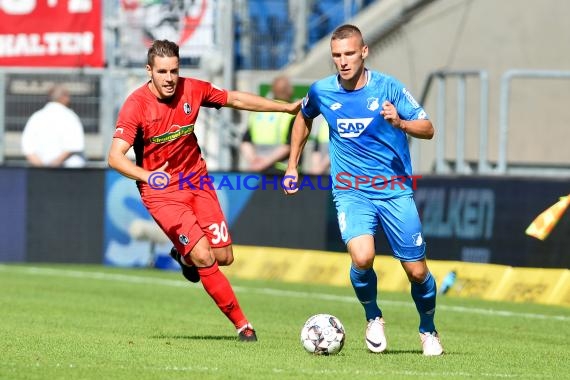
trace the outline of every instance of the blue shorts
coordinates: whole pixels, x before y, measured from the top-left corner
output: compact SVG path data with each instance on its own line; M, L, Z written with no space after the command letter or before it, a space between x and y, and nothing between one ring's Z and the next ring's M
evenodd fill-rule
M413 195L384 200L371 200L358 193L349 191L338 191L334 197L339 227L344 243L348 244L351 239L363 235L370 235L374 236L380 223L396 259L406 262L418 261L425 257L425 244L421 232L422 228Z

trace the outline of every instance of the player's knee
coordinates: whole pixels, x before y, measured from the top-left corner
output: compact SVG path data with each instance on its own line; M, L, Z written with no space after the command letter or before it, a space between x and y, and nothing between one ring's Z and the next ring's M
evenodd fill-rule
M224 266L228 266L232 264L234 260L233 251L232 246L230 245L225 247L219 248L214 248L212 249L215 257L218 262L219 265Z
M358 269L365 270L370 268L373 266L374 258L375 257L361 256L356 256L352 258L353 267L354 266Z
M213 253L210 247L196 247L191 251L191 256L192 260L196 266L201 267L207 267L213 265L215 258Z
M348 250L350 254L353 265L354 266L359 269L365 270L371 268L373 265L375 256L374 241L372 236L368 235L361 235L350 240L347 245Z
M417 267L419 268L414 268L406 271L407 275L408 278L410 282L421 283L423 283L428 273L428 272L427 268Z
M222 266L228 266L232 264L234 260L234 259L233 255L227 255L229 256L224 256L219 259L217 259L219 265Z

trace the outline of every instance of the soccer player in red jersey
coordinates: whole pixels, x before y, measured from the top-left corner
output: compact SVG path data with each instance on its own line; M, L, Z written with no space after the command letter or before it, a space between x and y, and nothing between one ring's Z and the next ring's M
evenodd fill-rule
M291 103L278 102L245 92L220 89L208 82L179 76L179 48L175 43L165 40L156 40L148 50L146 68L150 80L134 91L126 100L119 113L115 131L108 158L108 164L124 176L136 180L142 201L152 216L174 244L171 254L181 264L184 276L193 283L201 280L204 288L220 309L234 325L240 341L257 341L256 333L241 309L227 277L219 270L218 265L230 265L233 261L232 241L225 218L214 190L200 183L200 179L208 175L206 164L203 158L194 133L194 128L200 107L231 107L237 109L253 111L273 111L297 114L301 102ZM127 158L125 153L134 146L136 164Z

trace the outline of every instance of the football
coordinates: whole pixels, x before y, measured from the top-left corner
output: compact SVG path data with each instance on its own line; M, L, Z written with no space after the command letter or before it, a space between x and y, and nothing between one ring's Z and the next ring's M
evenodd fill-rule
M302 345L307 352L317 355L331 355L338 354L343 347L345 340L345 331L343 326L339 319L332 315L328 314L318 314L310 317L305 323L301 331L301 341Z

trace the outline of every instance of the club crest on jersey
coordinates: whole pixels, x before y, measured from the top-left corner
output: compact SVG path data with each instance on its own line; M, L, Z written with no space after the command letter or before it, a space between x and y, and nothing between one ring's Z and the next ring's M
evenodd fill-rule
M186 115L189 115L191 111L191 107L188 103L184 103L183 108L184 111Z
M378 98L372 97L367 99L367 108L371 111L375 111L380 107L379 100Z
M180 236L179 234L179 239L180 243L184 245L188 245L189 244L189 240L187 236L183 234L181 234Z
M354 138L360 136L362 133L369 125L374 118L360 118L358 119L337 119L337 129L341 137L346 138Z
M412 235L413 244L416 246L421 246L423 243L423 239L421 233L417 233Z

